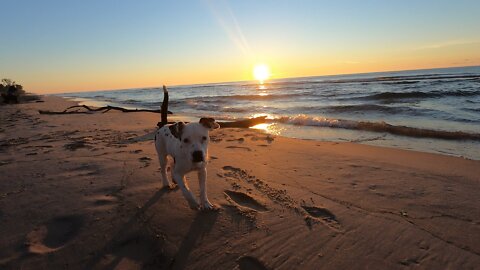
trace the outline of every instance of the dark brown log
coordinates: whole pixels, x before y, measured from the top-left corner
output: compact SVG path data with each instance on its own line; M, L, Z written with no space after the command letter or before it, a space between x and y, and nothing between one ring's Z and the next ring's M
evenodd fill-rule
M168 122L167 120L168 108L169 96L168 91L165 85L163 85L163 89L164 95L163 101L161 107L161 120L163 123L167 123Z
M97 112L105 113L111 110L116 110L124 112L142 112L161 113L161 122L156 123L158 127L162 127L166 124L171 124L174 122L168 122L167 114L173 114L168 109L169 95L166 86L163 86L164 97L160 110L136 109L132 110L119 107L112 106L108 106L96 108L92 108L86 105L77 105L66 108L64 111L49 111L39 110L40 114L56 115L69 114L89 114ZM222 122L217 122L221 128L248 128L256 125L261 124L266 122L266 116L263 116L254 118L236 121ZM85 109L88 111L81 111L77 110L71 111L70 110L75 108L81 109Z
M127 109L119 107L107 105L109 106L106 106L97 108L93 108L86 105L76 105L67 108L63 111L49 111L39 110L40 115L41 114L48 114L52 115L61 114L88 114L96 112L100 112L105 113L111 110L117 110L119 111L128 113L129 112L144 112L157 113L161 113L161 110L138 109ZM85 109L88 111L81 111L77 110L73 111L68 111L75 108ZM172 112L168 111L168 114L172 114Z
M259 117L235 121L221 122L217 122L220 126L220 128L249 128L253 126L267 122L266 120L266 116L263 116ZM177 122L175 122L167 122L167 124L173 124ZM190 122L184 122L186 124Z
M165 85L163 85L163 91L164 95L161 107L161 122L158 122L157 125L159 128L164 126L164 125L168 124L167 115L168 108L169 96L168 91Z
M266 122L266 116L263 116L259 117L237 121L227 122L217 122L220 126L222 128L248 128L256 125L261 124Z

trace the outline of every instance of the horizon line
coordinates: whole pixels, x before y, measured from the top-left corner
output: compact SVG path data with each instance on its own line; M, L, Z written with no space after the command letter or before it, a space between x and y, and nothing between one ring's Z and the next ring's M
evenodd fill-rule
M366 72L346 73L319 75L296 76L292 77L287 77L275 78L267 81L273 81L289 79L296 79L318 77L330 77L337 76L354 75L358 75L380 73L403 72L414 71L429 70L444 69L461 68L465 68L480 67L480 64L474 64L476 65L460 66L450 66L444 67L426 68L412 69L398 70L378 71ZM40 95L53 95L58 94L79 93L90 92L113 91L117 91L137 89L149 89L160 88L164 85L151 86L143 86L128 88L106 89L99 89L80 91L61 92L57 92L42 94ZM167 87L180 87L191 86L206 85L223 84L230 83L253 82L258 80L240 80L238 81L225 81L215 82L201 83L183 84L165 85ZM29 93L38 94L33 92Z

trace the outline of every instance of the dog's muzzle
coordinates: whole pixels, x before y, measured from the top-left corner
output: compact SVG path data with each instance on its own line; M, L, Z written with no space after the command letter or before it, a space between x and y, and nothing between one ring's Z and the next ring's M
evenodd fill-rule
M205 161L204 160L203 153L202 151L194 151L192 154L192 161L196 163L201 162Z

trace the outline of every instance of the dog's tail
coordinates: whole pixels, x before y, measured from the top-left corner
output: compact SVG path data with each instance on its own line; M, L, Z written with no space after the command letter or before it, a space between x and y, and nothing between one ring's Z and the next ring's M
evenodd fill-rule
M168 91L165 85L163 85L163 91L164 95L163 100L161 107L161 122L158 122L157 125L160 128L167 124L168 122L167 118L168 112L168 106L169 98Z

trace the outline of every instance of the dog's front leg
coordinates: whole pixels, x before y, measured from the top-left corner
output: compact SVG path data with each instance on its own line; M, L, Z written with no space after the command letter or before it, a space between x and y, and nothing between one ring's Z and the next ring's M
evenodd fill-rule
M187 183L186 183L184 174L174 171L173 176L175 181L182 191L183 194L189 204L189 206L193 209L198 209L199 205L188 187Z
M209 210L214 208L213 204L210 203L207 196L207 190L206 183L207 173L206 168L203 168L198 170L198 175L200 191L200 205L201 209Z
M159 159L161 174L162 178L163 188L175 189L175 184L170 184L168 179L167 172L167 157L164 155L160 155L159 153Z

